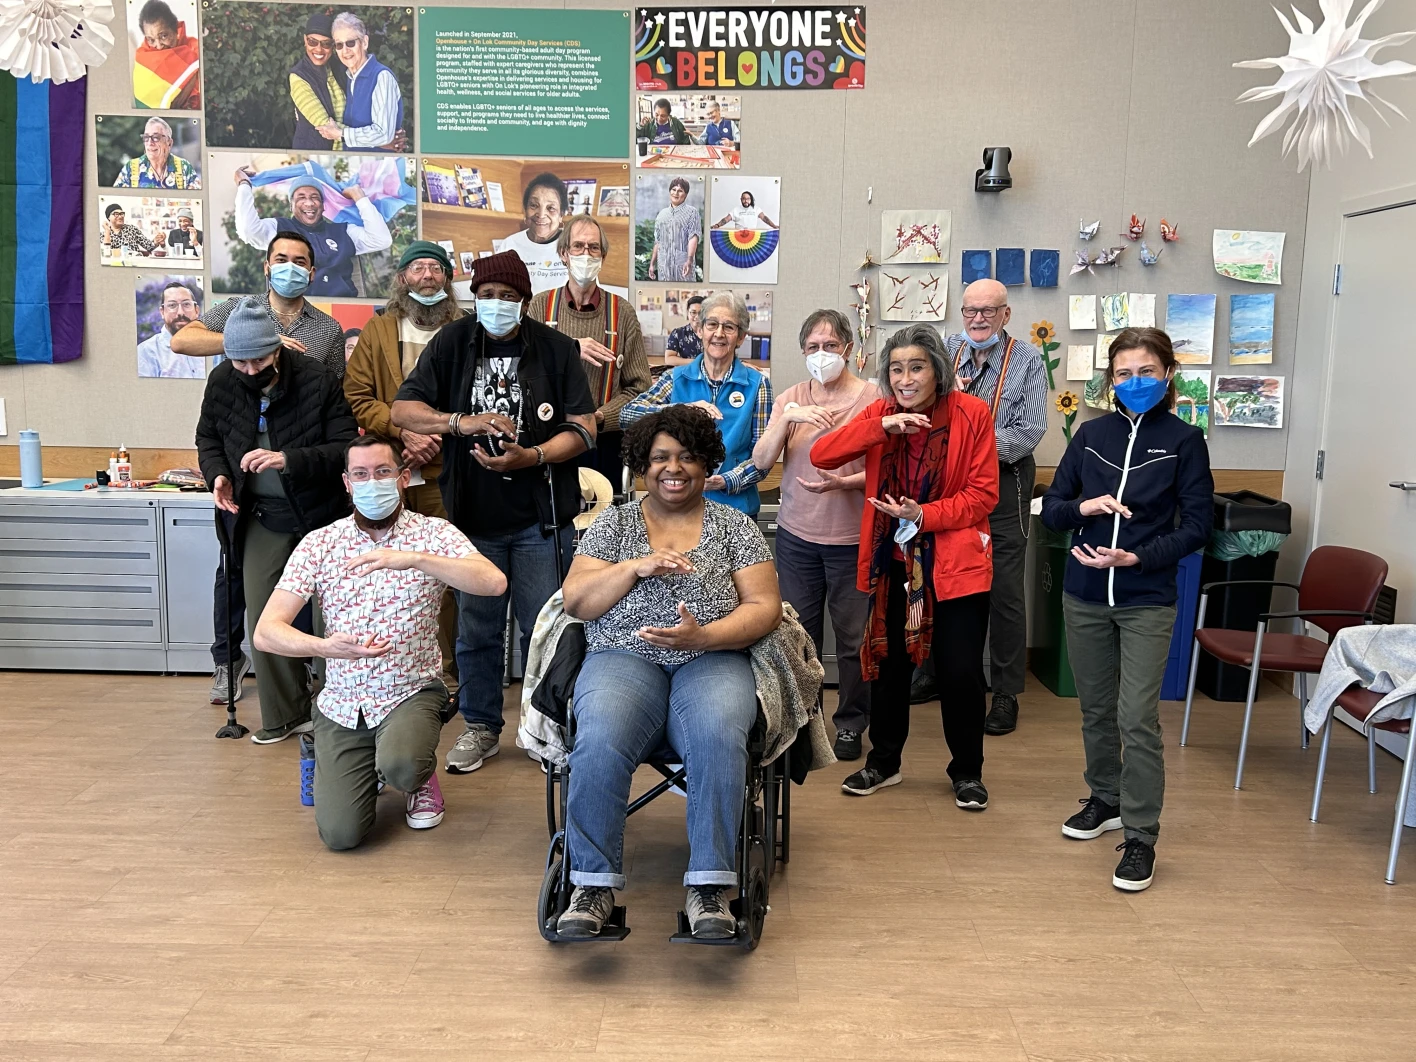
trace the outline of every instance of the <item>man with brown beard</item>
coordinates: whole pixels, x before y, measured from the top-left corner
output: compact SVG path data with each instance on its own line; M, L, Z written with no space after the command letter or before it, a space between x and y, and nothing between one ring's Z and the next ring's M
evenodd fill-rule
M423 435L391 425L390 405L407 375L411 373L427 344L442 326L464 316L453 290L451 260L442 246L424 239L412 242L400 258L392 295L382 314L373 316L364 327L346 367L343 389L360 427L366 434L399 441L412 478L404 496L408 510L446 520L447 516L437 482L442 462L441 437ZM455 650L458 611L451 591L445 592L439 616L439 645L443 660L443 680L454 697L457 689Z

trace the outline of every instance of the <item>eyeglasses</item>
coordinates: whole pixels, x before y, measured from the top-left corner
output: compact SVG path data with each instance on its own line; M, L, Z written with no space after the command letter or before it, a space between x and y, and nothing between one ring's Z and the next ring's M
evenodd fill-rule
M258 432L264 433L268 431L266 413L270 405L271 400L269 396L263 396L260 399L258 422Z
M348 40L334 42L334 48L341 51L353 50L361 43L359 38Z
M387 466L380 466L371 472L367 469L355 469L347 471L346 475L352 483L363 483L371 480L384 481L396 478L400 473L400 469Z
M179 302L172 302L170 301L162 303L162 309L169 310L196 310L196 304L192 299Z
M171 140L166 134L142 134L141 139L146 144L154 144Z
M426 275L436 277L441 277L445 275L445 271L441 263L433 260L416 260L408 265L405 270L410 276L417 277Z
M720 332L726 335L732 335L736 334L741 330L735 322L723 321L716 319L708 319L701 322L702 329L706 332Z
M838 354L844 350L845 345L835 339L822 344L809 344L804 348L803 353L807 355L820 352L824 352Z
M966 319L979 318L985 320L993 320L1004 307L970 307L966 306L961 308L961 314Z
M602 253L603 249L600 243L596 242L592 243L588 243L580 241L570 242L569 248L571 255L580 255L587 254L599 257Z

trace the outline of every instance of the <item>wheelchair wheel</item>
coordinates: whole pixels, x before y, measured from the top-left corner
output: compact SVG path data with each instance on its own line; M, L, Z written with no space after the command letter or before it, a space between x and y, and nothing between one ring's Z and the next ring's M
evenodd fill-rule
M743 916L747 924L748 934L742 945L748 950L755 949L761 938L767 912L767 886L765 874L759 867L754 866L750 871L744 896Z
M555 924L563 910L567 899L562 893L564 870L563 865L564 855L559 837L552 845L545 874L538 896L538 920L539 930L544 939L550 942L556 941Z

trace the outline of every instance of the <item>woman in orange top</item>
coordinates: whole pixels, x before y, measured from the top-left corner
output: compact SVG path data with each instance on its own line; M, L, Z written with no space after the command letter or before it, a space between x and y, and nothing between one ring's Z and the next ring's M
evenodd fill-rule
M909 732L909 688L914 667L932 650L939 679L943 724L952 759L948 767L957 806L967 810L986 809L989 796L981 781L986 691L982 660L989 615L992 560L989 516L998 499L998 460L990 411L982 400L959 391L943 342L932 326L911 325L890 335L879 357L879 385L887 397L872 403L842 428L819 439L811 449L812 464L832 470L864 456L867 506L862 517L856 586L870 595L870 613L861 647L862 674L871 680L870 750L864 768L844 780L843 791L860 797L901 782L901 753Z

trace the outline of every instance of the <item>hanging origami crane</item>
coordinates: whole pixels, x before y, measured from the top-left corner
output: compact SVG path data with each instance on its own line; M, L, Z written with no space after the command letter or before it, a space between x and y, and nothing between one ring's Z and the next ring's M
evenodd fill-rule
M1153 266L1164 251L1164 247L1157 251L1151 251L1146 242L1142 240L1139 252L1140 259L1143 266Z
M1117 265L1120 257L1126 248L1125 246L1113 246L1103 251L1099 252L1092 264L1100 266L1112 266Z
M1095 276L1095 272L1092 267L1094 263L1085 250L1074 251L1076 261L1068 275L1075 275L1084 271L1088 272Z
M1166 219L1162 218L1160 222L1160 229L1163 242L1176 242L1179 240L1178 231L1178 226L1169 224Z
M1119 235L1132 241L1138 240L1143 236L1147 220L1139 218L1133 213L1127 230Z
M860 301L852 304L858 315L858 341L855 359L857 372L863 371L871 352L867 348L873 329L870 320L870 303L871 285L868 277L863 276L852 286Z
M1100 223L1099 219L1089 224L1085 223L1083 219L1079 219L1079 238L1084 241L1089 241L1096 235L1099 230Z

